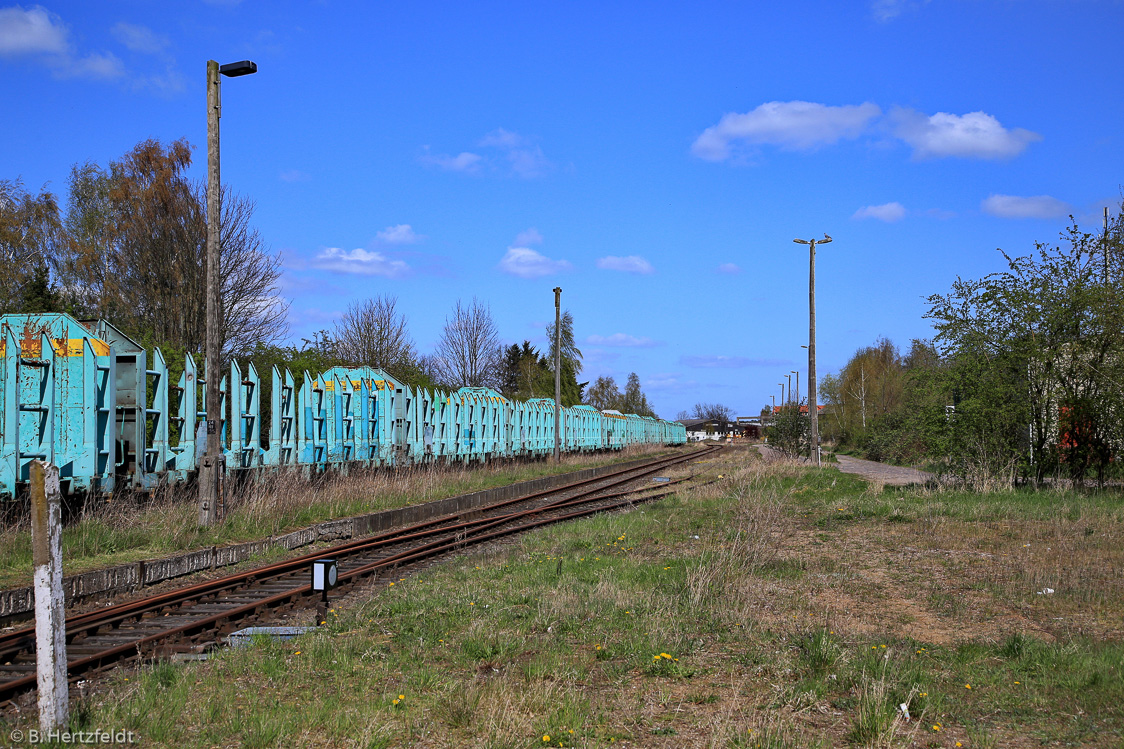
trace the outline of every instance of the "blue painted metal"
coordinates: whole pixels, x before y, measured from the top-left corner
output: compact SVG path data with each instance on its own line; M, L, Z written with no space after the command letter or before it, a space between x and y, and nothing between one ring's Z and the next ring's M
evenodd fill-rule
M107 491L129 487L141 489L187 480L196 469L205 441L202 378L192 355L185 357L184 370L174 386L163 354L156 348L150 354L107 321L78 321L64 314L0 316L0 496L11 496L27 481L29 463L38 457L56 462L68 491ZM307 371L299 389L291 372L272 368L270 435L262 441L260 377L251 362L245 369L235 360L220 384L222 415L220 435L228 471L299 467L307 473L331 469L343 472L353 465L375 466L482 461L502 457L551 455L554 445L554 405L551 398L512 401L488 388L463 388L452 393L411 388L374 367L334 368L315 377ZM563 450L617 449L641 442L685 443L685 430L680 424L578 406L562 409Z

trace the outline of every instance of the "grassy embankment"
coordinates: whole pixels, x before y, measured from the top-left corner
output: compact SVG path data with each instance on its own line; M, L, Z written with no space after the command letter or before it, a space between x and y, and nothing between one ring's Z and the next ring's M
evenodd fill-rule
M137 730L152 746L619 746L827 747L845 745L946 747L1119 746L1124 734L1124 580L1124 511L1118 496L1053 492L976 494L873 486L835 471L763 463L740 452L696 469L725 480L627 513L598 517L541 530L483 554L468 555L394 584L384 582L368 603L337 615L325 630L285 644L263 642L190 666L159 665L119 676L75 716L75 724Z
M248 486L231 499L227 516L212 528L197 525L196 497L177 487L153 498L122 499L92 503L86 512L63 531L64 571L68 574L218 545L259 539L327 520L400 507L590 467L640 458L664 450L660 447L636 447L620 453L564 457L560 466L550 461L500 464L470 469L354 472L349 476L334 476L311 483L297 475L278 475ZM0 589L31 584L32 548L29 527L25 518L22 524L0 530Z

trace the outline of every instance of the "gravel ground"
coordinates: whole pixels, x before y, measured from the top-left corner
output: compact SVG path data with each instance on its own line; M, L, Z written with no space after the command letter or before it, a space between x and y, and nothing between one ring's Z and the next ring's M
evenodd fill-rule
M890 465L844 455L836 455L840 472L855 474L867 479L877 481L887 485L895 485L902 486L912 484L922 484L934 479L934 474L912 468Z
M875 481L887 485L903 486L913 484L923 484L935 478L933 474L912 468L891 465L845 455L836 455L838 469L842 472L854 474L871 481ZM755 446L767 460L779 458L779 453L766 445L760 444ZM805 458L801 462L807 462Z

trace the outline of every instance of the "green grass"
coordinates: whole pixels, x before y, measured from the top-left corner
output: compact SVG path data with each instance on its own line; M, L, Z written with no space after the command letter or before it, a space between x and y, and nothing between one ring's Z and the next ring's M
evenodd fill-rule
M1053 623L1090 607L1061 595L1004 598L1003 588L1031 580L1036 559L1052 565L1054 557L986 557L988 568L976 570L981 540L1014 553L1034 533L1053 533L1051 544L1097 543L1091 556L1109 569L1121 569L1119 507L1096 496L1067 496L1053 506L1017 492L974 497L960 493L873 491L846 475L784 467L765 470L754 464L723 484L681 494L626 514L595 517L538 531L487 553L464 556L405 580L387 581L365 605L334 614L328 627L289 643L261 641L192 666L161 665L111 677L112 684L80 711L75 724L132 728L155 746L578 746L707 744L727 747L904 746L1118 745L1124 737L1124 601L1106 594L1105 621L1087 632ZM885 606L903 600L959 636L933 641L911 637ZM1021 629L984 618L973 595L1022 620ZM949 560L948 577L922 585L933 573L930 557ZM886 577L886 586L870 583L871 569ZM1085 564L1067 548L1064 559Z

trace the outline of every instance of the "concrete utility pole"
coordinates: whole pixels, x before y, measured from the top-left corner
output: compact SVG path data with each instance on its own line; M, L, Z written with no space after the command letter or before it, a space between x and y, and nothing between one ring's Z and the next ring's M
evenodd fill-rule
M795 401L798 407L800 403L799 375L799 371L795 370L792 370L791 373L796 375L796 392Z
M1104 231L1103 244L1104 266L1104 284L1107 285L1109 276L1109 249L1108 232L1109 210L1108 206L1104 207L1103 221Z
M220 74L233 77L255 73L258 66L249 60L220 66L216 61L210 59L207 63L207 136L208 148L206 309L205 366L206 389L205 394L206 427L207 439L206 452L199 467L199 493L198 522L202 525L212 525L217 519L220 478L222 474L220 392L221 375L220 370L221 283L218 275L221 201L220 190L219 122L221 115Z
M554 457L556 463L560 463L561 447L561 419L560 358L560 301L561 287L554 288L556 313L554 346L555 350L554 363L555 385L555 434Z
M35 616L37 687L40 729L44 733L66 726L69 714L65 617L61 549L61 493L58 466L36 460L30 464Z
M823 240L810 240L794 239L795 243L810 245L809 298L809 339L808 350L809 358L808 391L810 427L810 459L814 460L817 467L821 466L819 443L818 416L818 408L816 398L816 326L815 303L815 251L816 245L830 243L833 239L825 233Z

